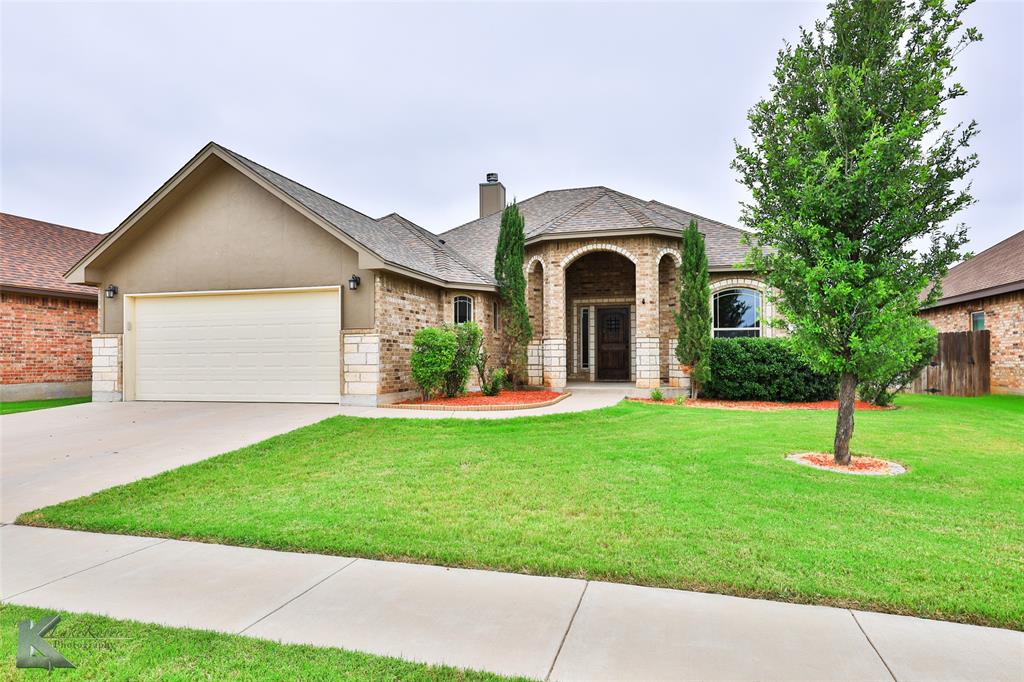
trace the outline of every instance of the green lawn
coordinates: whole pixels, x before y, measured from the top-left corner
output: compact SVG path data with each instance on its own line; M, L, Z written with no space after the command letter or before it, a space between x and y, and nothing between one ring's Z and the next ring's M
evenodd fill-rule
M43 400L37 400L0 403L0 415L17 413L64 406L90 402L91 397L79 397L75 398L66 398Z
M801 467L784 459L786 452L829 449L835 417L830 411L750 412L629 403L594 412L509 420L445 421L333 418L197 464L21 516L18 522L99 531L197 539L222 543L578 577L856 607L1024 629L1024 398L1003 396L968 399L906 395L896 411L858 412L854 451L900 461L910 469L901 477L850 476Z
M0 608L0 679L10 680L71 679L109 680L215 680L238 679L261 680L316 680L489 681L509 679L489 674L462 671L448 667L436 667L337 649L281 644L238 636L198 630L171 628L84 614L60 613L61 621L45 639L76 668L55 670L52 678L40 669L16 669L15 664L17 622L54 614L54 610L5 605Z

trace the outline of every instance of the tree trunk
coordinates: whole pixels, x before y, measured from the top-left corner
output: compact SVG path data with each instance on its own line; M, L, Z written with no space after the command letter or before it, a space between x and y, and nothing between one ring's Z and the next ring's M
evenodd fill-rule
M854 408L856 388L858 383L856 375L845 371L841 376L838 399L838 410L834 443L834 460L837 464L846 465L850 464L851 456L849 448L854 429Z

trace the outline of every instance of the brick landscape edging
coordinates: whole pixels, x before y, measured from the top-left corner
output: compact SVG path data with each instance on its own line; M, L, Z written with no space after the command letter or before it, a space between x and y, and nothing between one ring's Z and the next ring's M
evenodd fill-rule
M569 397L572 393L566 392L555 398L543 402L522 404L488 405L454 405L446 406L442 404L393 404L386 406L390 408L414 410L457 411L500 411L530 409L553 405Z

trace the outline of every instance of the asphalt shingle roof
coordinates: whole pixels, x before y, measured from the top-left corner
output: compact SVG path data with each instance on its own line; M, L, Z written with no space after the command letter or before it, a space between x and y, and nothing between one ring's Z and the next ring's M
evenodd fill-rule
M982 295L992 289L1018 283L1024 288L1024 229L999 243L950 269L942 282L942 297L935 305L942 305L952 299L969 300L969 294L978 293Z
M581 235L593 232L659 228L679 233L691 218L698 220L698 228L705 236L709 267L731 267L744 261L748 248L741 243L746 231L655 201L644 201L618 191L601 186L549 191L518 203L525 225L526 241L543 237ZM447 231L441 235L448 243L488 274L493 273L493 261L500 224L500 214L492 214Z
M62 274L80 259L102 239L104 235L0 212L0 286L68 294L96 296L96 288L88 285L68 284Z
M251 171L355 241L362 245L386 261L447 282L492 285L496 282L488 273L482 272L444 243L435 235L396 214L392 214L376 220L223 147L218 147Z
M295 201L317 215L335 228L388 262L447 282L494 285L493 264L500 224L500 212L489 215L436 235L397 214L391 214L376 220L219 145L219 149ZM590 232L661 229L677 233L693 218L706 238L709 267L730 267L743 261L747 249L741 242L744 231L656 201L645 201L603 186L548 191L518 203L524 219L526 239L580 235Z

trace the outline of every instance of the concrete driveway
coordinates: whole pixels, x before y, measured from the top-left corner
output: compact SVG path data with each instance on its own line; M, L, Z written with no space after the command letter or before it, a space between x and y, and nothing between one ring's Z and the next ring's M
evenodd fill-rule
M92 403L0 416L0 522L11 523L21 513L81 496L214 456L338 414L338 405L290 404L129 402L123 403Z

